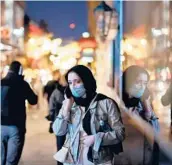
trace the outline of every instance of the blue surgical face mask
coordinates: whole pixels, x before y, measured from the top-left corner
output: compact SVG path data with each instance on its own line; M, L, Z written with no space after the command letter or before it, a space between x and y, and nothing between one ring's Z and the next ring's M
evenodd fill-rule
M76 86L71 88L71 91L73 96L78 98L84 96L86 92L86 89L85 89L83 84Z
M143 97L141 96L144 94L145 88L143 88L139 89L134 86L132 86L129 90L129 94L134 97L137 98Z

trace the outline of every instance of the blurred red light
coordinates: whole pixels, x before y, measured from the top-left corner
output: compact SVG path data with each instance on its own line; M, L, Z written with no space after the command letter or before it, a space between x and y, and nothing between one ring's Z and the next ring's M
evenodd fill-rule
M72 23L68 26L72 29L73 29L77 26L73 23Z

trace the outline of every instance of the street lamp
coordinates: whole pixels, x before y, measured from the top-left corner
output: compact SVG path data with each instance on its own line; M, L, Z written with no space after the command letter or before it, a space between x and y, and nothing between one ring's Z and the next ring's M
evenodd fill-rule
M96 20L97 31L99 36L102 41L104 41L108 38L109 39L115 39L116 36L118 31L118 15L115 9L114 9L109 6L103 1L94 9L94 12Z

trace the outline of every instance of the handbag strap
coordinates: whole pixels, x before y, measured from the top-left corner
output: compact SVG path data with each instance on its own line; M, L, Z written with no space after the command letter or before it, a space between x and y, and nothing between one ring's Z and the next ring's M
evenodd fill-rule
M73 143L79 131L82 124L82 120L77 128L75 133L70 143L70 146L68 147L72 146ZM87 110L82 118L83 119L89 110L92 104L95 100L97 96L97 93L96 95L91 102Z

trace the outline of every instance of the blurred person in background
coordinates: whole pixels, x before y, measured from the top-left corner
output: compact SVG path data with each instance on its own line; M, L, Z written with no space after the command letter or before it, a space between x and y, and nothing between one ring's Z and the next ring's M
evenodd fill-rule
M60 151L55 154L55 159L64 163L64 165L91 165L95 164L106 165L112 165L112 161L114 154L118 154L123 151L122 146L122 142L125 137L125 131L122 122L119 109L117 103L113 100L102 94L96 94L96 81L91 71L86 67L82 65L77 65L70 69L65 76L68 86L65 91L65 99L63 103L62 107L53 125L53 130L56 135L66 135L66 140L64 146ZM67 147L68 149L65 155L64 148ZM59 160L63 157L63 160ZM60 157L60 153L62 154Z
M24 76L22 75L23 71L23 67L22 66L18 61L15 61L11 63L10 68L6 77L1 80L1 164L4 165L17 165L20 159L22 152L25 140L26 126L26 113L25 100L28 100L29 103L33 105L37 104L38 97L37 99L37 97L29 85L25 80L24 82Z
M137 114L147 122L151 124L156 132L160 131L159 130L159 123L156 116L153 111L150 100L150 94L147 88L147 86L149 79L149 75L147 71L143 68L135 65L129 67L124 71L123 75L122 94L124 103L127 108L133 113ZM126 134L128 135L126 139L126 141L124 141L124 151L126 155L126 156L132 165L157 165L159 162L159 148L158 144L154 141L153 144L150 144L144 135L131 125L127 125L128 129L126 129Z
M35 77L37 78L32 79L32 88L35 93L37 93L38 97L38 101L37 105L31 107L32 110L37 110L35 111L39 110L43 110L45 106L43 98L42 88L42 84L40 78L39 77Z
M60 80L61 75L59 70L55 70L57 71L53 71L53 80L48 81L48 82L43 88L43 95L47 100L49 102L50 97L52 93L58 85Z
M164 95L162 96L161 101L164 106L166 106L170 105L171 107L170 106L171 114L171 134L172 132L172 78L171 78L169 87ZM171 65L170 64L169 68L172 76L172 62Z
M47 120L50 121L49 132L53 134L52 125L56 118L59 113L60 108L61 110L62 103L64 100L64 91L66 87L65 86L66 84L64 80L62 79L65 78L61 75L59 78L58 84L56 81L56 86L49 99L49 113L46 117ZM56 142L57 150L60 150L62 147L64 143L65 139L65 135L61 136L56 136ZM57 163L58 165L62 165L62 163L58 162Z

